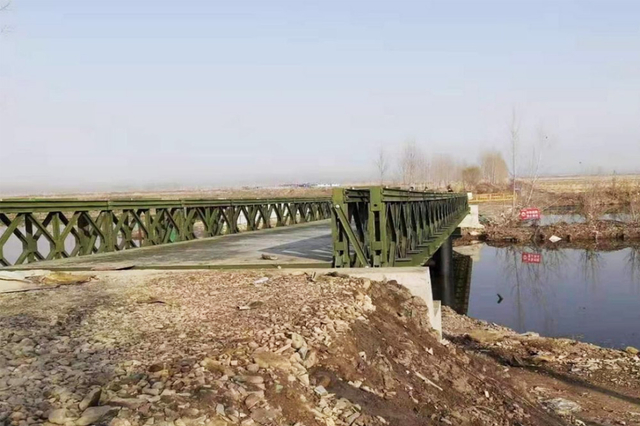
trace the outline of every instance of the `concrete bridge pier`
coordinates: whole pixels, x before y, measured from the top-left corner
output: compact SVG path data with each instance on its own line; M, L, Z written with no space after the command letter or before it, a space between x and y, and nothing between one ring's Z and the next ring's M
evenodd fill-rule
M433 296L434 300L440 300L443 306L453 306L455 302L454 271L453 264L453 250L452 237L448 237L443 243L433 256L430 263L430 271Z

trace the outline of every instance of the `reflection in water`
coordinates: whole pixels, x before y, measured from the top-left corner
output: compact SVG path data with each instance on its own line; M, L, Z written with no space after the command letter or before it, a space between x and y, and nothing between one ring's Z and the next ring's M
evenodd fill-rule
M626 266L627 270L630 275L632 283L640 284L640 247L633 247L629 248L626 260Z
M457 255L454 261L456 272L456 310L474 317L510 327L520 332L535 331L548 336L571 337L601 345L615 347L640 346L640 330L637 325L640 319L640 247L631 247L609 252L590 249L543 249L532 247L510 247L500 248L478 245L481 254L473 263L469 257L466 265ZM522 253L531 253L539 256L526 255Z
M604 261L601 253L593 249L583 249L580 254L580 263L585 284L585 286L593 285L594 286L598 285L599 281L599 274L600 268L604 266Z
M469 302L471 283L473 260L472 256L465 255L454 251L453 256L454 282L454 291L453 306L451 306L455 311L461 314L466 314L469 307Z

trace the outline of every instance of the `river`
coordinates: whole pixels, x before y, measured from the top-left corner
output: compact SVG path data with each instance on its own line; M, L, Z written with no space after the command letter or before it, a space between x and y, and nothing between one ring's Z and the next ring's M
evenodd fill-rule
M564 207L549 208L545 210L539 222L541 226L557 224L562 222L569 223L586 223L586 218L578 212L575 207L568 206ZM598 219L603 221L626 222L630 222L634 220L636 215L631 213L628 208L619 207L617 208L613 208L604 213L599 215Z
M569 337L607 347L622 348L629 346L640 347L640 247L630 247L612 251L600 251L580 249L565 249L551 250L517 247L495 248L481 243L472 249L462 249L474 257L467 315L500 324L521 332L532 331L551 337Z

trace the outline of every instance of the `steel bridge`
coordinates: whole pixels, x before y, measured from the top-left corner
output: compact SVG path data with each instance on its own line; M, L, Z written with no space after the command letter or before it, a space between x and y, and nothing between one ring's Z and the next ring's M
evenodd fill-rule
M0 234L0 264L6 266L101 253L113 252L244 232L292 225L330 218L330 199L297 198L291 199L201 200L197 199L179 200L144 199L96 201L80 200L10 200L0 201L0 223L6 227ZM12 263L4 256L4 249L12 235L21 243L21 253Z
M373 187L362 189L336 189L333 194L332 207L332 226L335 267L364 267L413 266L424 264L454 232L459 224L469 212L468 199L465 194L408 191L382 187Z
M140 199L99 200L19 199L0 200L0 266L14 268L87 269L124 262L135 268L206 268L224 267L305 266L307 260L314 267L367 267L412 266L424 264L444 246L450 248L450 239L469 209L466 194L409 191L382 187L353 188L335 188L331 198L285 198L263 199L186 199L182 200ZM305 257L304 250L311 250L315 255ZM281 254L279 259L269 253ZM264 255L256 261L258 252Z

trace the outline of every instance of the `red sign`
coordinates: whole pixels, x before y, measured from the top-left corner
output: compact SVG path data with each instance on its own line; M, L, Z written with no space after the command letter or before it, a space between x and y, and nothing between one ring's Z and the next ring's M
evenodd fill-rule
M539 209L537 208L526 208L520 210L519 216L521 220L538 220L541 218L541 214Z
M542 255L538 253L522 253L522 262L525 263L530 263L537 264L541 263L542 259Z

